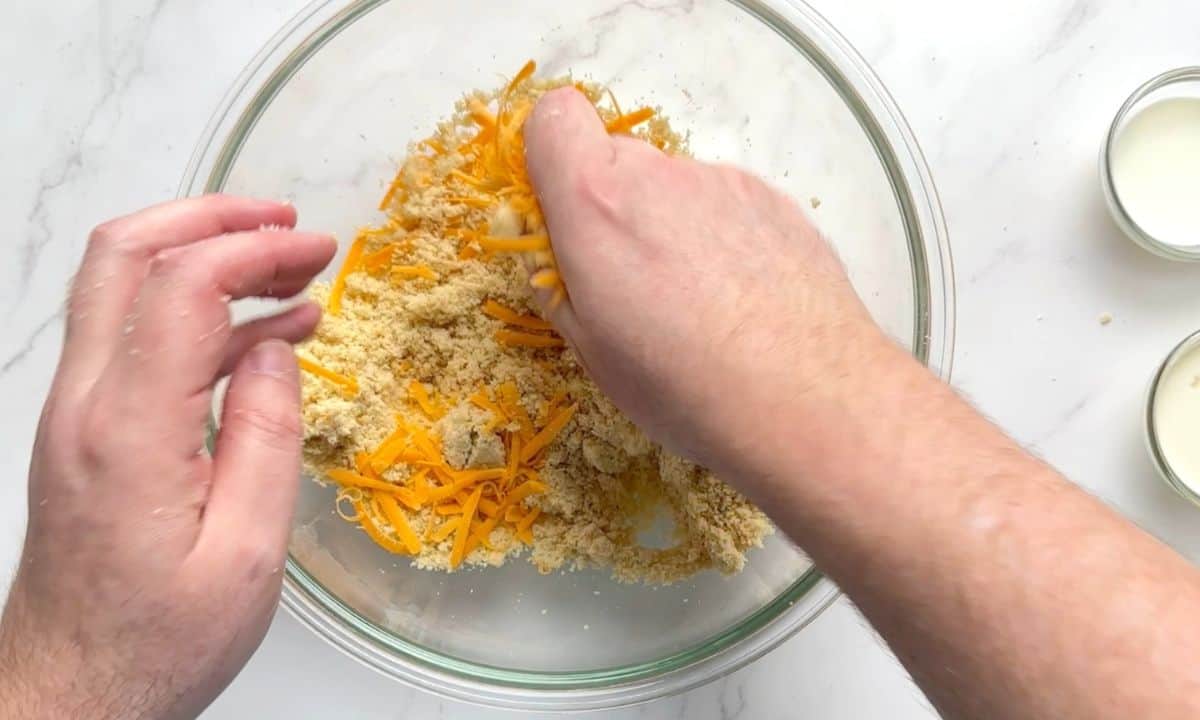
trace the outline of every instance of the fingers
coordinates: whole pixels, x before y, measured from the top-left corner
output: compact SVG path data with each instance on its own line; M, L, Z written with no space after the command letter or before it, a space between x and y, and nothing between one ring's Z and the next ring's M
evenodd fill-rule
M315 303L308 301L281 313L247 322L235 328L225 348L223 360L217 374L223 376L230 374L245 354L252 348L270 339L278 339L288 343L297 343L309 337L315 329L321 318L321 308Z
M143 404L149 409L161 405L169 416L171 406L181 399L205 390L212 384L225 358L227 344L233 335L227 301L255 295L289 296L299 291L332 259L337 245L329 236L276 230L233 234L158 253L152 263L135 305L133 319L121 351L114 356L112 371L126 379L130 388L147 395Z
M213 463L213 479L199 544L216 543L218 547L227 547L230 540L254 549L278 565L284 556L299 479L301 451L300 390L297 363L290 345L277 339L257 344L237 363L226 395Z
M66 341L60 373L70 389L85 390L93 384L115 351L128 315L145 278L151 258L160 251L189 244L226 233L250 230L266 225L292 227L296 220L295 208L282 203L219 195L208 195L158 205L98 226L92 233L82 265L73 282L69 300Z

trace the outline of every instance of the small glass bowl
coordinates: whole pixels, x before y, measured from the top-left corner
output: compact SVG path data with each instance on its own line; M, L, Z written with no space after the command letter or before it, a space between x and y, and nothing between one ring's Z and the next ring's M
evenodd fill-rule
M1183 339L1170 353L1156 371L1151 381L1147 397L1145 417L1145 431L1148 450L1159 475L1168 486L1185 499L1200 507L1200 495L1186 484L1172 468L1162 448L1156 423L1155 410L1156 400L1162 382L1171 368L1188 353L1200 346L1200 330Z
M1137 222L1122 203L1116 188L1111 163L1111 159L1117 140L1131 119L1148 106L1160 100L1171 97L1200 97L1200 66L1191 66L1168 71L1153 78L1134 91L1117 113L1109 130L1101 154L1101 183L1108 207L1117 224L1128 237L1148 251L1164 258L1187 262L1200 262L1200 246L1186 247L1162 241L1152 235Z

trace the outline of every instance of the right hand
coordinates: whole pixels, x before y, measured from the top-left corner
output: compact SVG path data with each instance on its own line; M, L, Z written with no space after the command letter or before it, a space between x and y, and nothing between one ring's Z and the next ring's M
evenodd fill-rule
M821 396L863 358L890 344L884 340L850 285L839 259L793 201L746 172L667 155L632 137L610 137L589 102L571 87L546 93L526 124L527 161L570 299L552 310L552 318L603 391L654 440L712 469L742 476L757 469L743 466L746 458L766 449L755 444L763 425L796 415L807 399Z

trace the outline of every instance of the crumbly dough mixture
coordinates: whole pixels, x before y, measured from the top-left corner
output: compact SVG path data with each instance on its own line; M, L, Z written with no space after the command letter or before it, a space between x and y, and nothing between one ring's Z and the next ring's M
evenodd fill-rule
M746 550L759 544L772 527L760 510L706 470L670 454L648 440L593 384L568 348L502 343L498 330L530 332L480 311L489 300L529 318L538 316L522 256L480 250L479 237L517 237L531 230L505 202L498 202L457 175L470 166L480 127L479 108L530 103L551 87L573 83L587 94L607 122L620 117L604 89L560 78L553 80L526 79L507 91L469 93L429 139L413 145L385 204L388 222L360 232L357 264L344 270L344 288L335 292L329 283L314 284L310 297L327 307L336 292L338 311L326 313L314 337L298 349L300 357L356 381L357 393L310 371L303 378L304 458L308 472L324 483L331 469L364 469L364 459L377 452L397 427L422 428L438 444L445 467L430 472L429 462L401 460L376 474L381 481L409 489L421 481L434 488L450 483L456 471L508 467L522 423L483 408L470 397L501 398L503 385L515 386L521 406L537 430L570 403L577 409L551 443L530 462L527 474L545 486L505 511L511 522L500 522L460 560L465 565L498 565L522 553L542 572L581 567L607 567L618 580L669 583L710 567L731 574L743 568ZM450 570L457 533L438 533L450 514L433 502L404 509L407 523L421 544L411 561L422 568ZM370 497L379 490L343 488L342 499L358 505L393 545L402 537ZM670 152L686 152L685 143L656 115L632 132ZM671 537L650 546L639 540L657 514L672 519ZM483 498L500 499L506 480L483 483ZM433 412L414 399L414 380L426 390ZM519 521L538 509L523 542L517 531ZM553 338L549 330L529 333ZM465 492L456 496L461 511Z

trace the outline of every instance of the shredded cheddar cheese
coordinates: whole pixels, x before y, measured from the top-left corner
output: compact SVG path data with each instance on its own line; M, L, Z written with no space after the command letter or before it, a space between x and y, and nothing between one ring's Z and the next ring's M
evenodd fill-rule
M532 438L527 446L523 448L520 455L522 462L528 463L531 459L551 443L571 419L577 409L577 405L571 405L558 413L551 419L547 425Z
M421 409L430 419L435 420L440 419L446 412L445 408L439 403L434 401L429 395L425 388L424 384L414 379L409 386L409 393L413 400L418 404Z
M314 362L303 357L297 358L299 368L304 371L325 379L341 386L345 392L351 395L357 394L359 389L357 381L353 378L330 370Z
M645 122L651 118L656 114L654 109L645 107L625 115L621 115L609 121L606 125L607 132L611 134L627 134L635 127Z
M463 511L456 529L454 542L450 557L450 568L456 568L462 561L465 555L467 542L477 506L482 495L482 488L476 488L463 506Z
M553 331L553 325L549 322L534 316L521 314L504 306L497 302L489 299L483 306L483 312L488 316L510 325L538 331Z
M559 348L566 345L561 337L552 336L504 329L495 331L495 338L500 344L515 347L544 348Z
M439 276L435 271L428 267L419 265L415 266L410 266L402 265L400 266L395 266L391 269L392 277L401 280L409 278L422 278L433 281L437 280Z
M329 298L328 311L335 316L340 313L342 296L345 290L347 278L357 269L366 245L367 237L361 232L352 243L345 259L333 283Z

